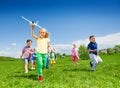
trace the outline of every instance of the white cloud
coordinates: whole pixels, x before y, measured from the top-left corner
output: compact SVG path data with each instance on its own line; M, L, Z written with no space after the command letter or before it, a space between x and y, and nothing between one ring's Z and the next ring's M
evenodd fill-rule
M113 47L118 44L120 44L120 33L114 33L116 34L111 34L101 37L97 37L96 39L98 43L100 49L106 48Z
M111 34L104 36L100 37L96 37L96 41L98 44L99 49L109 48L113 47L118 44L120 44L120 32L118 33ZM85 44L87 47L87 45L89 42L89 40L87 39L82 40L75 41L72 43L76 43L78 45Z
M99 37L96 36L96 41L98 44L99 49L109 48L114 46L118 44L120 44L120 32L118 33L110 34L105 36ZM52 46L56 49L56 52L63 54L63 53L70 54L71 54L72 46L72 45L74 42L77 46L78 48L81 44L85 44L87 47L88 42L89 44L89 40L87 37L86 39L73 41L72 44L56 44ZM19 46L19 48L13 47L8 47L10 48L2 49L0 51L0 56L4 56L17 57L19 58L21 54L21 50ZM12 43L11 45L16 46L16 43Z
M11 43L12 46L16 46L18 44L15 43Z
M21 50L20 51L19 47L15 46L18 44L14 43L11 43L10 46L5 47L7 48L1 48L0 51L0 56L4 56L13 57L17 58L15 57L19 58L21 53L20 54Z
M0 52L0 56L5 56L12 57L19 58L21 53L21 50L18 50L14 48L7 48L5 49L1 49Z
M56 52L63 54L63 53L70 54L71 53L72 45L68 44L57 44L52 46L55 48Z
M0 56L9 56L10 54L10 52L6 52L5 50L0 50Z
M99 37L96 36L96 41L98 44L98 48L101 49L109 48L113 47L118 44L120 44L120 32L118 33L110 34L105 36ZM89 44L89 39L88 38L86 39L73 41L72 44L63 44L58 44L54 45L55 48L57 52L62 53L72 54L71 53L72 45L73 44L76 44L77 46L78 47L83 44L85 44L87 47L88 42Z

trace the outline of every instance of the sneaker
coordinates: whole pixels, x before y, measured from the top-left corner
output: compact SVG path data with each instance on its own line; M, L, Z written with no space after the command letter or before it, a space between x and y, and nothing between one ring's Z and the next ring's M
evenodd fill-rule
M93 65L91 61L90 64L91 68Z
M80 63L77 62L76 64L78 65Z
M35 70L34 66L33 68L32 66L31 70Z
M49 69L49 67L46 67L46 69Z
M32 66L31 70L35 69L33 68Z
M28 73L28 70L26 70L25 73Z
M39 82L43 82L43 77L41 76L39 76Z

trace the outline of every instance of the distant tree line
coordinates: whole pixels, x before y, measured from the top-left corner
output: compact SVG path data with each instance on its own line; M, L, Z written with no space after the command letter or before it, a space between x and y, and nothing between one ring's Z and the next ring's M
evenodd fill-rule
M116 54L120 54L120 45L116 45L112 48L103 49L99 50L100 55L101 54L106 54L111 55Z
M111 55L116 54L120 54L120 45L116 45L112 48L102 49L98 51L100 55L106 54ZM89 54L87 53L89 53L86 46L83 44L84 45L80 45L79 50L79 52L80 58L86 60L84 59L89 59Z
M120 54L120 45L116 45L112 48L102 49L98 51L100 55L109 54L107 55ZM86 46L83 44L84 45L80 45L79 48L78 52L80 57L80 59L86 60L91 58L89 58L89 53ZM71 56L72 55L65 54L67 53L59 54L61 53L56 53L58 59L59 58L63 58Z

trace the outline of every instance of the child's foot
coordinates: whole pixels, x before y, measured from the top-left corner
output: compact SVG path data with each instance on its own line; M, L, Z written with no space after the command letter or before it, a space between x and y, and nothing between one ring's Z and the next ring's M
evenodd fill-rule
M90 64L91 68L93 65L91 61Z
M28 73L28 70L25 70L25 73Z
M39 76L39 82L43 82L43 77L41 76Z
M96 70L94 69L90 70L93 72Z
M32 66L31 70L35 70L34 66L33 68Z
M75 63L78 64L80 63Z
M33 68L32 66L31 70L35 69Z
M46 69L49 69L49 67L46 67Z

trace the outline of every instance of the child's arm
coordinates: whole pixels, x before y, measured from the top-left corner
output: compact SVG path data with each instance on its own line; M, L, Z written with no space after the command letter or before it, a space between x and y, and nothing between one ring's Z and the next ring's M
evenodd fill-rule
M87 50L90 52L96 52L98 50L94 49L96 50Z
M25 50L25 48L22 49L22 53L20 57L21 58L22 58Z
M34 54L34 53L33 49L29 49L31 50L28 50L29 55L30 54Z
M23 56L23 52L20 57L21 59Z
M32 24L31 27L32 27L31 32L32 37L33 37L36 41L38 37L35 35L34 31L35 25Z
M51 45L49 41L48 43L48 47L50 47L51 51L54 52L56 51L54 49Z

